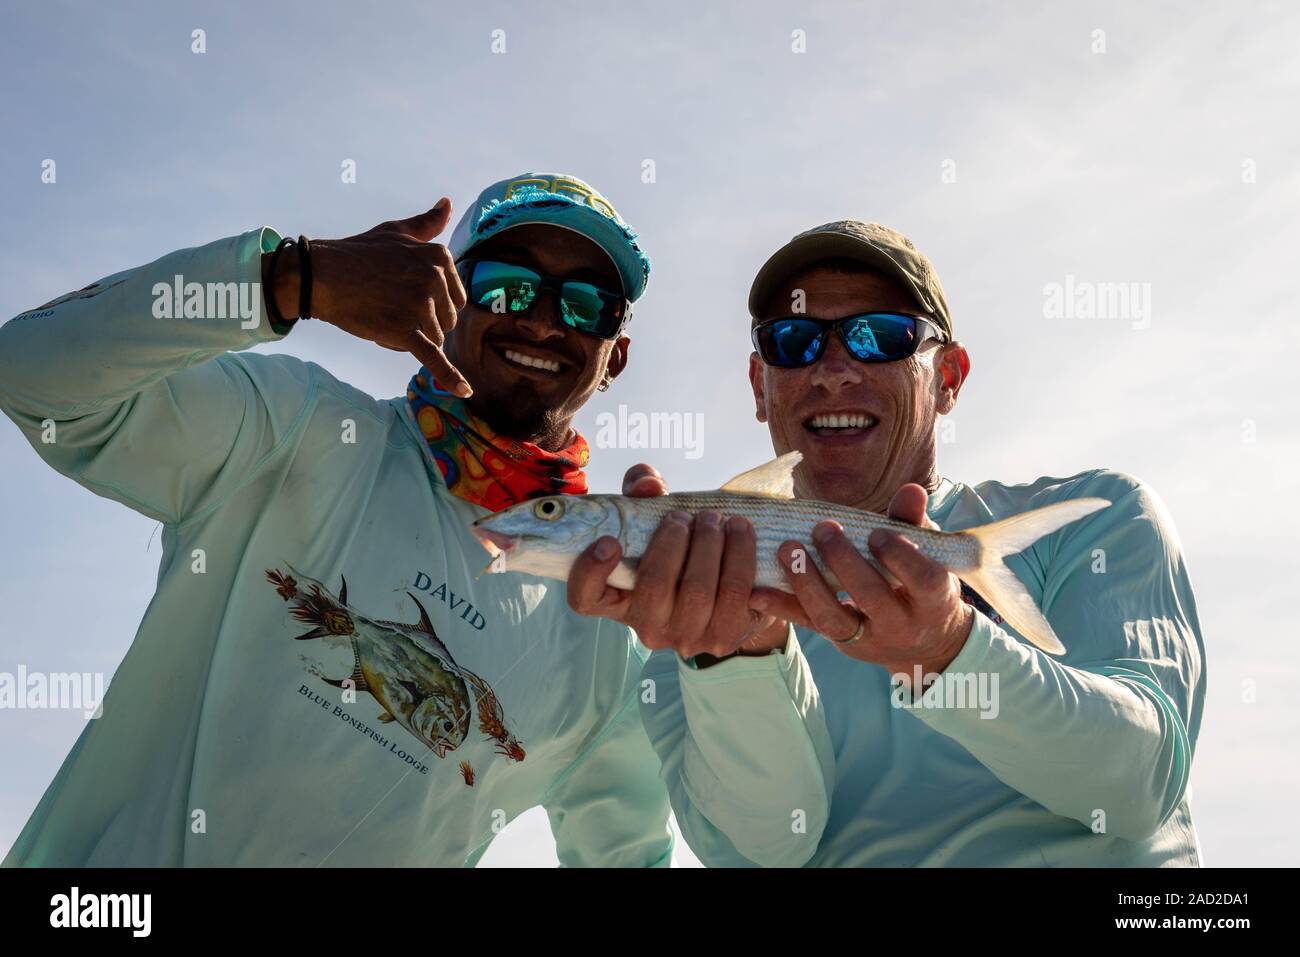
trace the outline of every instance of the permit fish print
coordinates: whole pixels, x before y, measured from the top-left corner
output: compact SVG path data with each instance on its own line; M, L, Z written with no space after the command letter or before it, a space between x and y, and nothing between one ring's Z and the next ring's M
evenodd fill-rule
M370 618L349 605L346 578L336 598L323 584L290 568L289 573L269 568L265 577L289 607L291 617L312 627L295 638L300 641L320 639L336 646L347 644L353 656L352 674L335 679L310 668L321 680L334 687L369 693L383 709L376 719L384 724L398 724L441 758L458 749L469 735L472 722L495 746L494 751L518 763L527 756L519 739L507 728L505 712L495 692L482 677L457 664L449 649L440 639L423 605L408 592L419 618L415 623ZM475 773L467 761L461 761L459 769L468 786L474 785Z

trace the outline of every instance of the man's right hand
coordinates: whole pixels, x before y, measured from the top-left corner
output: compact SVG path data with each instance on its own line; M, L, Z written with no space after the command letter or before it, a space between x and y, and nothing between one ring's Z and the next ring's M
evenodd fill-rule
M429 211L407 219L383 223L363 233L339 240L311 240L312 306L316 317L353 335L392 350L412 353L437 379L440 385L464 397L472 393L470 385L444 354L444 343L468 299L449 250L443 245L430 242L445 230L452 216L452 202L445 196ZM274 293L276 302L285 316L297 316L299 291L298 260L293 250L284 250L277 265Z
M756 538L751 524L745 518L704 511L694 516L672 512L658 527L638 565L637 585L630 591L613 588L606 581L622 557L618 541L606 535L577 558L568 581L569 605L580 614L610 618L633 627L642 643L650 649L672 648L683 658L707 654L719 659L732 654L763 655L786 644L788 622L750 610L749 603L756 575ZM668 493L665 482L652 466L642 464L627 470L622 493L634 497L651 497Z

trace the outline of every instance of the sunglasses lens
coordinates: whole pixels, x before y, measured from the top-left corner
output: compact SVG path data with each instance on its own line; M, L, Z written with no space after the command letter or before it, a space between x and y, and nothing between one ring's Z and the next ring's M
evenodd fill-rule
M883 313L874 313L846 319L841 326L844 341L848 350L854 357L864 361L889 361L910 355L915 350L915 342L919 333L916 322L911 316Z
M790 368L805 366L815 361L820 350L824 333L822 326L814 321L792 318L778 320L758 327L757 338L760 353L765 362L771 365Z
M588 283L578 282L564 282L561 288L560 304L561 320L575 330L604 339L613 338L621 328L626 304L622 296L608 292Z
M467 291L470 303L498 314L519 314L530 308L541 287L540 277L537 273L520 266L484 260L474 264Z

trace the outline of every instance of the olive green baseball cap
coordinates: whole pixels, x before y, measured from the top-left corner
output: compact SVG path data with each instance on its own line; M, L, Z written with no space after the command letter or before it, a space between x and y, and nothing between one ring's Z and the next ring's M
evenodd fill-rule
M900 282L911 294L926 315L930 316L951 341L953 336L952 323L942 286L931 263L906 236L886 226L854 220L843 220L820 225L797 235L770 257L760 269L751 286L748 303L753 325L759 321L759 313L781 284L794 273L817 262L832 259L857 260Z

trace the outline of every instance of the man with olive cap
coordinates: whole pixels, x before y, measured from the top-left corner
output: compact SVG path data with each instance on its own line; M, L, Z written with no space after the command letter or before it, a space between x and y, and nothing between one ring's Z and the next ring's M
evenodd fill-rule
M1130 475L1103 468L1019 485L956 482L942 476L937 459L936 420L952 411L970 368L934 269L905 236L879 225L846 220L803 232L770 258L752 283L750 375L758 420L768 424L775 453L802 452L794 477L795 495L884 513L910 524L954 532L1071 499L1097 497L1113 504L1038 540L1006 560L1067 649L1058 658L1030 645L985 601L897 533L876 531L869 542L873 566L831 521L814 528L811 545L845 590L837 595L805 552L810 543L786 542L777 553L794 594L754 588L755 539L745 520L709 513L668 515L641 559L636 589L623 593L604 584L619 555L610 538L596 542L574 569L568 596L577 610L628 622L654 652L643 675L655 692L640 705L684 836L701 861L709 865L848 866L1196 866L1201 858L1190 812L1188 780L1205 691L1204 651L1191 586L1172 521L1152 489ZM626 476L629 494L660 495L666 490L654 469L639 465Z
M629 226L593 187L569 175L528 173L495 183L480 193L445 246L432 241L451 223L451 202L348 238L285 243L268 227L169 254L20 315L0 328L0 405L46 462L81 485L161 522L163 550L156 594L104 700L4 860L9 866L462 865L475 863L507 822L538 804L548 812L561 864L667 866L672 846L666 795L636 707L643 652L627 628L571 614L561 588L512 576L481 575L488 557L469 528L474 519L529 497L586 491L587 444L571 425L575 411L626 366L631 303L645 290L650 264ZM282 340L311 315L367 342L414 355L423 364L396 399L379 400L290 355L241 351ZM264 308L246 317L221 295L242 290Z

